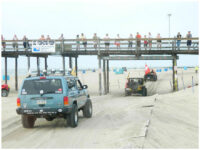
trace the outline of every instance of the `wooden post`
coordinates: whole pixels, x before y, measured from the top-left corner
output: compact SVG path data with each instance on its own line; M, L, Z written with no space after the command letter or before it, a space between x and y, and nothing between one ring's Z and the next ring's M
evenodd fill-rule
M173 91L178 91L178 83L177 70L177 58L176 60L177 55L174 55L173 64Z
M77 55L75 58L75 65L76 77L78 74L78 68L77 59Z
M45 70L47 71L48 66L47 63L47 55L45 58Z
M106 87L106 77L105 64L105 60L103 58L103 73L104 87L104 95L105 95L107 90Z
M103 94L102 93L101 90L102 92L101 79L101 58L102 57L98 56L99 64L98 63L99 67L99 95Z
M109 60L107 60L107 87L106 90L107 88L106 94L109 93Z
M69 57L69 68L73 69L72 68L72 59L73 58Z
M37 68L38 76L40 76L40 66L39 57L37 55Z
M7 84L7 57L5 57L5 84Z
M65 75L65 56L62 56L63 60L63 75Z
M17 92L18 88L18 57L15 57L15 89Z
M30 56L27 57L28 67L28 71L30 74Z

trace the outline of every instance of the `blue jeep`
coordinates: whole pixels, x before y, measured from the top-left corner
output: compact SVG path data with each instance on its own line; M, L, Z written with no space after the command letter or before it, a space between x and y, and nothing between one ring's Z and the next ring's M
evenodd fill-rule
M19 92L17 100L17 107L16 112L21 115L22 124L24 128L33 128L35 122L37 118L44 118L48 121L51 121L57 117L61 118L65 118L68 122L66 124L72 127L76 127L78 124L78 111L83 110L83 116L88 118L92 117L92 103L89 95L87 91L87 85L82 85L79 79L70 75L66 76L47 76L29 77L24 80Z

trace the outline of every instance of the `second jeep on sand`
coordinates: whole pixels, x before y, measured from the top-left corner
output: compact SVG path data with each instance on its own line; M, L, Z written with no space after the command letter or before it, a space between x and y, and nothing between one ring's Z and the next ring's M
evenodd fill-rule
M92 117L92 103L89 95L87 91L87 85L82 85L80 81L77 77L69 76L39 76L37 77L30 77L25 79L19 92L17 100L17 104L18 108L16 109L17 113L21 115L22 125L26 128L33 128L35 122L37 118L45 118L47 121L51 121L56 118L64 118L67 120L67 124L75 128L78 124L78 111L83 110L83 116L88 118Z

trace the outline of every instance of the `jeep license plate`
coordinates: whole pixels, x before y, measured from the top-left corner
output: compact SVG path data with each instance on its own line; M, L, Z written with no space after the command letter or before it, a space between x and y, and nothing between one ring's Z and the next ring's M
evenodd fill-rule
M39 105L46 104L46 101L44 100L37 100L37 104Z

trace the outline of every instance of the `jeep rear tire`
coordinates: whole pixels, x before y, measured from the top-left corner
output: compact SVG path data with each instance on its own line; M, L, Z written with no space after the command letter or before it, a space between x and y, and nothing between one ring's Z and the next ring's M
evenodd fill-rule
M84 107L83 108L83 116L87 118L91 118L92 116L92 103L90 99L88 99Z
M26 128L33 128L35 123L36 117L33 116L23 115L21 117L23 127Z
M55 119L51 117L46 117L48 118L44 118L48 121L53 121Z
M8 91L4 89L3 89L1 93L2 97L7 97L8 95Z
M76 104L73 104L71 113L67 116L67 124L74 128L75 127L77 127L78 123L78 109Z

